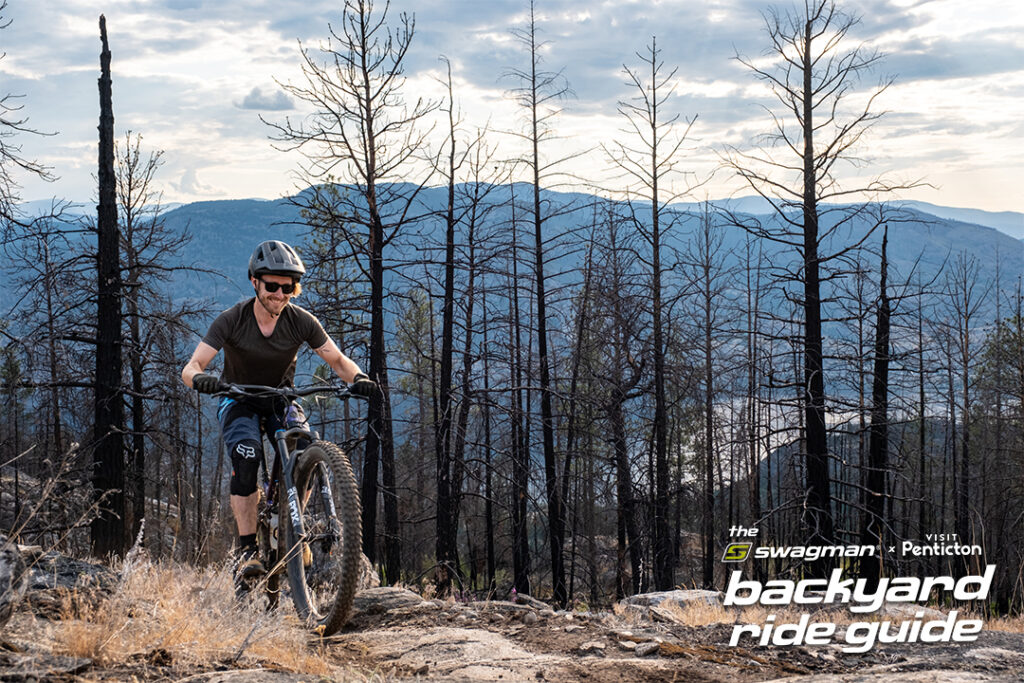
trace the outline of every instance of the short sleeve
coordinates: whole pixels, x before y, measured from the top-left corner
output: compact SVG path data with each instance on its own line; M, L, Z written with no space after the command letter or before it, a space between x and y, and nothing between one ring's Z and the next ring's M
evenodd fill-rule
M307 338L307 342L312 349L317 349L326 344L329 338L318 319L310 313L310 329Z
M300 329L304 340L313 349L317 349L326 344L329 338L318 319L310 312L300 307L296 307L299 313Z
M220 314L213 322L202 341L216 350L222 349L227 339L231 326L231 314L234 309L228 309Z

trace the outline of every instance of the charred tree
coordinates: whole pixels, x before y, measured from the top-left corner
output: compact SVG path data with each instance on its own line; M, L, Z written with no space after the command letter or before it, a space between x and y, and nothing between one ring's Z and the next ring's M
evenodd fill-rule
M404 62L415 32L415 20L409 15L401 14L395 31L387 24L388 4L378 13L370 0L346 0L339 30L329 26L330 41L315 51L301 47L304 84L284 84L285 91L313 107L314 112L302 121L271 124L285 149L302 149L308 162L301 172L313 184L333 181L335 171L344 174L349 191L341 196L336 206L339 229L362 228L361 234L347 233L347 240L369 286L369 375L381 389L369 401L362 487L364 552L371 561L377 561L378 499L383 488L383 560L385 581L399 580L401 551L393 437L386 344L385 274L392 266L386 262L390 246L402 228L417 219L412 207L423 184L387 182L414 177L413 163L424 144L425 133L417 129L417 122L436 107L421 99L409 108L403 100ZM304 208L315 217L320 204L313 200Z
M442 594L449 589L452 577L461 577L457 548L458 528L458 492L454 488L452 442L451 438L453 403L452 370L454 353L455 283L456 214L455 199L456 174L459 164L457 142L457 119L452 91L451 65L447 62L447 106L448 132L446 162L442 171L446 176L447 200L444 215L445 226L444 265L441 325L441 347L435 419L435 448L437 489L436 504L436 527L435 550L440 572L438 587Z
M529 63L526 69L513 69L510 75L520 83L514 94L527 116L527 130L520 135L529 148L523 159L530 173L532 206L534 291L536 308L536 346L540 401L542 442L553 592L552 600L560 606L567 602L567 589L564 561L565 524L555 440L555 423L552 402L553 389L551 375L550 342L548 332L548 285L545 266L550 235L545 234L548 213L541 198L542 185L555 161L542 160L541 147L552 137L551 120L559 111L554 104L568 94L569 90L560 74L544 71L540 61L543 44L540 40L534 4L531 0L527 27L512 32L526 49Z
M736 56L739 61L770 89L778 104L769 110L773 128L748 152L731 147L725 159L728 166L773 207L773 216L763 222L732 214L731 220L761 238L772 240L795 251L798 257L786 276L793 284L792 298L798 302L802 316L800 397L804 463L803 540L810 545L831 545L836 542L826 422L826 390L823 345L823 284L836 274L835 264L869 237L877 222L859 237L847 236L856 219L867 212L867 203L850 203L907 186L879 180L848 186L838 179L841 165L856 162L855 150L863 135L882 114L873 110L875 100L893 81L885 80L854 104L850 102L856 86L880 61L880 54L861 45L851 46L850 34L858 19L839 10L833 0L807 0L800 9L782 14L772 9L765 16L771 62ZM810 576L825 577L833 563L827 557L807 564Z
M518 269L519 251L516 210L513 184L512 202L510 267L508 271L509 321L509 336L512 347L509 356L509 374L513 381L510 411L511 422L510 447L512 461L511 502L513 573L513 588L520 593L530 593L530 556L527 513L530 460L528 441L529 422L524 404L524 368L521 312Z
M125 483L123 391L121 385L122 358L121 353L121 286L114 158L112 95L110 68L111 55L108 46L105 17L101 14L99 22L102 46L101 54L99 148L98 181L99 185L97 270L98 276L96 379L94 410L94 463L93 486L99 513L91 526L91 548L95 556L120 555L125 551Z
M622 66L628 83L636 93L632 100L619 102L618 111L628 122L636 140L620 142L605 150L614 165L620 169L628 180L632 223L650 247L649 305L652 324L654 377L653 455L652 548L653 552L654 588L668 591L674 584L674 552L669 522L670 509L668 449L668 404L666 396L665 269L666 234L675 222L675 217L668 209L669 204L680 199L691 188L684 183L679 188L681 152L694 119L680 127L680 115L666 112L666 103L673 95L673 82L677 69L665 70L655 38L645 52L636 54L643 64L638 69ZM640 204L634 207L633 198Z
M860 576L866 579L871 587L876 586L881 576L881 563L884 551L883 538L885 523L885 503L887 492L888 450L888 415L890 330L891 304L887 289L887 228L882 240L878 307L875 333L873 378L865 501L860 542L862 546L872 546L878 548L877 556L862 558Z

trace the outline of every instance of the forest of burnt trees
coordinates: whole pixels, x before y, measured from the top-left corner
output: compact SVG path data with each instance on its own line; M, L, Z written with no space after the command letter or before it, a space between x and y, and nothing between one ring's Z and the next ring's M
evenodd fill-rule
M274 145L304 153L303 191L291 199L304 220L297 246L309 268L300 304L317 314L330 334L385 391L363 412L328 401L308 406L313 427L339 442L366 435L351 451L364 505L364 551L387 582L433 582L439 589L507 595L512 588L563 604L606 605L622 595L681 586L722 587L727 568L719 561L732 526L758 527L758 544L877 545L882 561L750 562L739 567L758 576L823 575L837 565L865 578L998 567L992 610L1021 610L1024 365L1024 298L1018 273L953 250L939 264L893 264L886 251L920 215L899 208L899 191L915 185L876 179L859 186L843 182L844 167L857 161L889 80L872 84L881 56L848 35L857 22L829 0L807 1L804 15L769 11L758 43L772 59L736 57L775 97L755 145L719 148L723 168L771 206L756 217L721 202L696 202L703 181L687 169L688 136L700 112L679 112L672 95L678 66L666 64L653 37L622 68L620 137L590 149L616 174L610 187L570 173L559 118L572 90L561 69L543 62L543 20L531 4L526 24L512 31L523 57L502 75L522 126L498 131L463 116L450 64L433 100L408 101L402 64L415 41L415 19L361 0L348 0L327 44L300 50L304 81L283 85L289 96L314 108L310 117L266 121ZM145 521L145 543L156 556L219 562L233 538L224 484L228 469L211 407L179 383L180 368L218 309L201 295L220 274L204 271L201 244L166 226L158 201L160 152L146 152L136 132L113 139L111 116L101 125L100 220L74 220L59 202L41 217L19 215L17 173L49 173L20 154L16 136L36 134L4 100L0 154L6 297L2 332L1 525L24 541L103 554L127 551ZM900 541L952 533L984 550L982 557L904 558L887 550ZM242 264L253 245L239 242L235 259Z

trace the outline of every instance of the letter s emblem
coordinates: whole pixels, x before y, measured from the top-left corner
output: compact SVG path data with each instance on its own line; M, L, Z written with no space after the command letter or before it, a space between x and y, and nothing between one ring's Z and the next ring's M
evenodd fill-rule
M722 562L741 562L747 559L752 545L751 543L732 543L726 547Z

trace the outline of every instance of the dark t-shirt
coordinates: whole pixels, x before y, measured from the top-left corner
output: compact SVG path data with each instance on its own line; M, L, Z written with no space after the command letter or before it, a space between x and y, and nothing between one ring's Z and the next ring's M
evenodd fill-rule
M209 329L202 341L217 350L223 349L225 357L224 380L228 383L285 386L293 384L298 350L305 341L314 349L324 345L329 339L316 317L304 309L293 304L285 306L271 335L266 338L260 330L253 309L255 297L237 304L219 315Z

